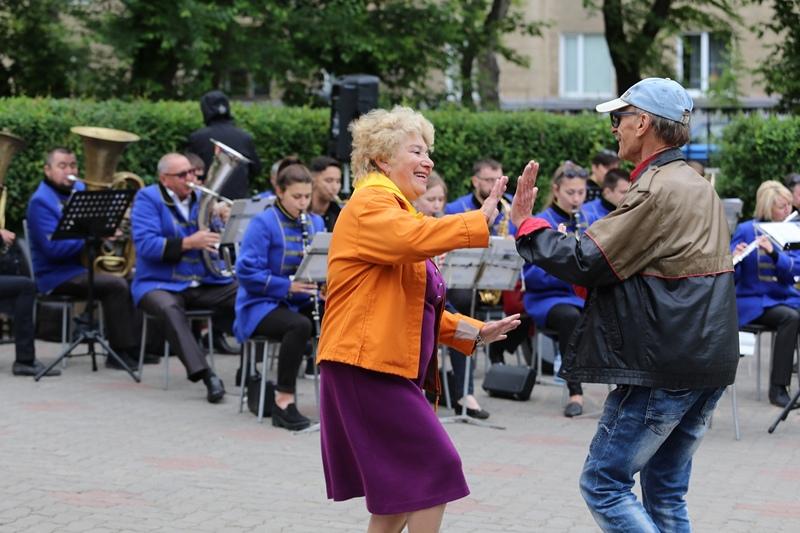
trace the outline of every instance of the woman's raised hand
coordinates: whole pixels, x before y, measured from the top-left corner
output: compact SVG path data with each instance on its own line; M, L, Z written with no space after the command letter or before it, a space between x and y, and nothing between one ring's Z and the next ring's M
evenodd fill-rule
M517 181L517 185L511 208L511 221L515 227L519 228L526 218L531 215L538 192L538 187L536 187L536 180L540 164L532 159L525 167L522 174Z
M491 225L492 223L498 215L498 211L497 207L505 191L508 180L508 176L503 176L496 180L490 193L486 200L484 201L480 210L486 218L487 224Z

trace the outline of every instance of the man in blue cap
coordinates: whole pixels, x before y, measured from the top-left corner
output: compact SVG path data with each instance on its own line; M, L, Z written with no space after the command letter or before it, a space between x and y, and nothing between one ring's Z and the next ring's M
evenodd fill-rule
M564 280L586 288L586 304L563 359L560 376L567 380L618 385L608 396L580 478L581 491L597 523L604 531L670 532L691 530L686 503L693 453L697 450L714 408L725 387L734 381L739 356L733 267L729 247L730 237L722 205L712 186L687 165L679 148L688 141L692 100L682 86L670 79L650 78L637 83L617 99L596 106L599 112L610 112L612 134L619 140L619 157L635 164L630 189L616 210L592 224L579 240L552 230L547 222L529 216L537 193L535 186L538 163L530 161L519 179L511 211L512 221L517 227L517 249L525 259ZM632 492L635 473L641 474L642 502Z

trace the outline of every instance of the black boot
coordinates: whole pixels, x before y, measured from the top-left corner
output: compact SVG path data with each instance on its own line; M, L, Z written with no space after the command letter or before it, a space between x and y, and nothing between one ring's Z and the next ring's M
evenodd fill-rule
M769 393L769 399L770 403L774 405L782 408L787 406L791 400L788 394L786 386L780 385L770 384Z

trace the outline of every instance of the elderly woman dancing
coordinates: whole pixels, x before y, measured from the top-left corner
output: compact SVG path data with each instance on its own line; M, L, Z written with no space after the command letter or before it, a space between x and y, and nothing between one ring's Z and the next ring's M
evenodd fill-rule
M421 389L440 391L436 352L439 340L469 354L479 344L505 338L505 333L519 325L518 315L487 323L444 311L444 280L430 258L457 248L488 246L488 221L496 217L496 207L508 178L499 179L481 210L439 218L423 217L410 204L424 193L433 164L429 154L434 142L434 126L418 112L400 106L391 111L373 110L351 125L353 140L352 164L355 192L337 221L330 247L326 311L318 352L321 380L321 447L328 497L337 501L364 496L371 515L368 532L399 532L407 524L410 532L438 531L446 503L466 496L469 492L457 452Z

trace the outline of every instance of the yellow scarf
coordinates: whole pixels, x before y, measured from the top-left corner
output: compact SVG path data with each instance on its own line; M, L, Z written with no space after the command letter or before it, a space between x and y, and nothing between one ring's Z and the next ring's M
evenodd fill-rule
M355 192L363 188L370 187L376 187L388 190L401 200L406 210L418 218L422 218L424 215L416 210L393 181L383 174L378 172L372 172L358 180L354 187Z

